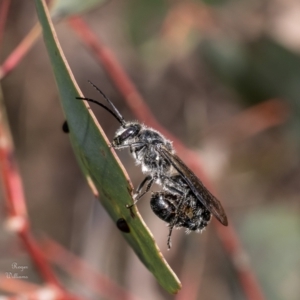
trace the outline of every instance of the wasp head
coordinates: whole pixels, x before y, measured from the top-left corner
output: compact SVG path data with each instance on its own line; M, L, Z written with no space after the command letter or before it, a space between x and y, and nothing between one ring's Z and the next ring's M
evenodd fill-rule
M131 143L136 141L136 138L140 132L142 128L142 126L140 123L136 122L128 122L117 131L112 143L113 145L114 146L119 147L117 146L127 145Z

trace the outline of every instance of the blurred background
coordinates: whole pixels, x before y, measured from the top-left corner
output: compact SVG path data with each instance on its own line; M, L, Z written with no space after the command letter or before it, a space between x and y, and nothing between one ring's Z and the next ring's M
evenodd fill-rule
M182 1L110 0L83 14L83 18L105 45L109 47L143 96L158 121L188 147L198 152L204 170L213 183L228 215L230 223L236 230L258 281L266 299L300 300L300 204L299 200L300 160L300 0L258 0L246 1L226 0ZM61 129L64 119L49 59L41 37L15 69L2 80L2 90L15 145L17 158L23 181L32 229L36 236L48 236L141 299L175 299L159 287L152 274L148 272L125 242L116 227L100 204L96 202L76 162L68 137ZM180 279L191 278L194 294L187 298L209 300L246 299L233 263L224 249L212 225L202 234L185 234L184 229L173 232L173 248L167 252L167 227L150 209L149 196L138 203L138 207L164 255ZM85 96L99 100L99 96L87 82L88 78L100 87L113 101L127 120L133 120L134 116L102 67L83 44L65 19L55 24L61 45L77 81ZM34 2L12 0L1 45L0 59L1 65L37 21ZM10 271L12 262L28 266L26 273L30 282L42 282L17 236L5 229L6 216L5 203L1 194L0 264L1 274ZM58 268L61 280L72 291L89 299L104 299L96 293ZM92 107L108 138L112 139L119 124L108 114L98 107ZM119 155L136 188L144 176L126 151L119 151ZM69 11L61 9L56 14L57 19Z

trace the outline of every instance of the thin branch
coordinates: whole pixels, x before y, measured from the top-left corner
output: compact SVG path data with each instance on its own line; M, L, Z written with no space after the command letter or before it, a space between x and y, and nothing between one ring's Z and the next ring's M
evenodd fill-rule
M264 131L274 127L279 126L287 122L287 121L290 116L290 109L287 103L280 99L270 99L246 109L234 116L227 121L218 124L204 132L203 135L207 135L211 134L219 136L228 140L232 143L240 142L241 141L252 137Z
M0 67L0 81L14 69L18 65L28 52L33 46L37 40L41 33L40 23L36 23L34 26L20 43L13 51L4 62ZM3 2L2 8L4 8L2 13L0 6L0 46L1 44L1 40L2 34L1 29L3 29L5 22L5 18L7 13L5 10L9 8L5 8L11 0L2 0ZM50 8L54 4L55 0L46 0L47 5L49 3Z
M12 299L19 300L21 299L34 300L50 299L55 300L64 300L65 298L61 293L55 286L51 285L43 285L41 286L33 283L27 282L29 281L14 278L10 278L0 273L0 290L7 292L5 293L15 294L15 296L11 296L3 299L8 300L14 300Z
M49 260L54 263L65 271L71 276L79 280L84 283L84 285L100 295L102 297L109 299L137 300L137 298L131 294L126 290L115 283L110 279L101 274L97 271L91 267L85 262L81 259L65 249L60 245L54 241L46 237L43 242L43 247L46 254Z
M0 290L4 291L8 293L28 293L33 292L40 288L40 286L36 284L27 281L14 278L8 278L8 276L3 274L0 274Z
M41 29L39 23L37 23L30 31L26 36L21 42L8 57L1 66L0 69L0 80L1 80L13 70L20 62L32 47L35 43L40 35L41 31Z
M10 0L2 0L0 6L0 48L1 50L3 35L5 26L9 9L11 2Z
M69 24L79 36L84 44L89 48L96 58L103 66L117 88L121 93L129 106L136 117L144 122L148 125L158 130L173 141L176 149L185 162L214 194L216 194L210 181L203 171L199 160L199 156L194 152L186 148L179 140L174 137L165 129L159 124L146 105L144 100L115 57L108 47L103 44L99 37L96 37L86 23L79 17L74 17L69 19ZM224 249L226 250L234 264L247 299L252 300L260 300L264 299L263 294L249 263L245 259L242 264L236 264L236 261L240 261L240 257L247 257L246 253L242 247L237 234L232 226L224 227L218 222L212 222L216 227L220 239L223 243Z
M62 287L51 268L44 254L31 234L29 223L27 216L26 204L21 180L14 156L13 144L10 133L2 100L0 102L0 170L3 188L7 205L8 211L7 227L8 229L17 233L22 241L24 246L40 274L46 282L60 291L62 295L65 295L66 299L71 299Z
M207 255L207 250L208 234L203 234L201 242L201 248L198 253L197 264L195 264L195 261L188 259L188 256L191 255L191 252L186 252L183 260L181 272L181 276L180 276L182 284L182 288L180 292L175 295L175 300L186 300L184 299L194 300L198 299L199 291L201 291L201 287L203 279L203 272L204 272Z
M217 226L216 229L225 249L229 253L232 258L233 263L237 271L238 276L243 287L245 293L249 299L255 299L260 300L265 299L263 294L260 288L259 289L259 284L253 271L251 270L250 265L249 257L243 249L236 232L232 226L230 226L226 229L222 226Z

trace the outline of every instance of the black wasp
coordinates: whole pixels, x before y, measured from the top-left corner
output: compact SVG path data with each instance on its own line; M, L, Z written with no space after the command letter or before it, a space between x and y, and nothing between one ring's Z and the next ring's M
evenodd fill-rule
M146 193L149 191L154 182L160 184L166 192L153 193L151 197L151 207L156 215L168 223L170 228L168 240L168 248L171 247L170 239L172 231L174 227L185 227L191 230L201 230L206 227L212 213L224 226L228 225L227 217L221 204L205 187L197 177L181 160L175 153L171 141L167 140L162 134L138 122L127 122L113 104L98 87L88 81L95 87L111 106L112 110L96 100L78 97L77 99L85 100L92 102L101 106L115 117L122 126L117 130L111 146L115 149L120 149L129 148L130 152L137 164L141 164L142 172L149 174L138 187L134 196L135 201L133 205L127 206L130 208ZM146 184L145 192L141 191Z

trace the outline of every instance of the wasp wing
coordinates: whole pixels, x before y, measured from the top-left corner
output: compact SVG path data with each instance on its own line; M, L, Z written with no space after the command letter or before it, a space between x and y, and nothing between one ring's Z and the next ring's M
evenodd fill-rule
M185 164L177 155L170 152L163 146L160 146L158 150L161 155L176 169L183 179L188 185L198 200L218 219L224 226L228 225L227 217L223 208L221 204L208 190L198 178Z

